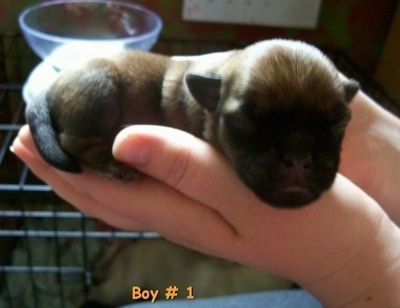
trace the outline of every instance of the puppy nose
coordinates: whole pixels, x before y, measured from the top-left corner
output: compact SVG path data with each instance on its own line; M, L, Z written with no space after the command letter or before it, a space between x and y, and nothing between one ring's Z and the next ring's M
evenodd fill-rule
M310 154L299 156L301 155L285 154L282 157L282 163L285 168L293 172L302 172L302 173L310 169L311 169L312 165L313 165L312 158Z

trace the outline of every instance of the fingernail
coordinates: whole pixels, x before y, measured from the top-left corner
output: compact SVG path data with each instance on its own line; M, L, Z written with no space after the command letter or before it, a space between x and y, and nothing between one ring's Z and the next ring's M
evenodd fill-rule
M138 165L145 165L149 161L150 153L150 147L144 141L134 137L127 135L129 136L117 137L114 144L113 152L116 159L124 162L129 164Z
M14 145L18 139L19 137L17 136L13 141L9 147L9 151L14 154L15 154L15 150Z

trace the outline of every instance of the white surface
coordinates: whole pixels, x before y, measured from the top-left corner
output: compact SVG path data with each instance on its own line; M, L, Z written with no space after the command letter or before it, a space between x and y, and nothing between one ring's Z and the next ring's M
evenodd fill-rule
M283 27L306 28L316 28L322 0L184 0L183 11L183 19L189 21L215 22L224 23L250 24Z

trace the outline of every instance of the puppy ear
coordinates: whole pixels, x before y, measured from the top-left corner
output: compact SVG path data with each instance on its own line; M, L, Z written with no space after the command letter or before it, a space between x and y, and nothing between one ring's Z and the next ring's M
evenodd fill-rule
M222 79L220 75L212 74L191 73L187 73L185 77L186 83L190 92L197 102L203 107L212 113L216 110L218 102L220 98L220 92L222 83Z
M358 82L352 79L347 79L349 80L345 81L343 85L344 89L345 98L346 102L350 102L360 88L360 86Z

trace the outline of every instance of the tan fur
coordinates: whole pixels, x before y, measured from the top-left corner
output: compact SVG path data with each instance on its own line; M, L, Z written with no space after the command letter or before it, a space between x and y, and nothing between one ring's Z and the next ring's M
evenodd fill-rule
M169 57L141 51L127 51L110 58L95 59L76 69L63 72L45 92L44 101L40 97L27 107L27 118L40 153L52 165L67 171L78 172L80 165L117 179L127 180L137 176L137 171L114 160L111 150L114 139L118 132L126 126L137 124L152 124L170 126L184 130L208 141L224 153L236 169L242 150L247 147L248 139L241 143L234 141L235 137L226 123L227 116L233 116L242 119L240 126L264 126L262 119L272 112L300 110L321 114L333 114L328 119L343 118L343 126L347 123L349 116L347 105L359 87L355 81L344 82L340 80L338 72L331 62L317 49L304 43L284 40L270 40L257 43L243 49L198 56L178 57Z

